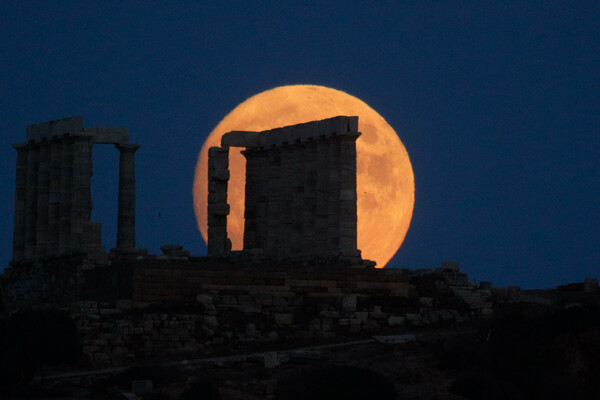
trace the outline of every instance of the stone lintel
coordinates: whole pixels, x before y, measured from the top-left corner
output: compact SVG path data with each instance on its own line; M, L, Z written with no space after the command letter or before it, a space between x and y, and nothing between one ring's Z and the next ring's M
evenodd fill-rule
M277 146L287 144L291 144L321 137L350 135L353 136L359 136L358 127L358 116L338 116L332 118L293 125L260 132L260 145L266 147Z
M37 142L47 138L49 140L55 137L60 137L64 135L79 136L92 136L94 144L126 144L129 140L129 131L127 128L115 127L83 127L83 117L79 116L74 116L61 119L38 123L27 126L26 132L27 140Z
M83 116L75 116L61 119L55 120L34 124L27 126L26 131L27 141L38 141L44 138L49 139L55 136L61 136L68 133L72 134L83 131Z
M123 144L128 143L129 139L129 132L128 128L114 127L87 127L82 130L84 131L93 134L93 143L98 144Z
M221 146L226 147L260 147L260 133L251 131L231 131L223 135L221 139Z
M134 152L142 146L140 144L128 143L117 143L115 146L121 153L126 152Z
M26 143L16 143L12 145L13 149L17 150L18 151L23 150L27 150L28 148L29 143L25 142Z

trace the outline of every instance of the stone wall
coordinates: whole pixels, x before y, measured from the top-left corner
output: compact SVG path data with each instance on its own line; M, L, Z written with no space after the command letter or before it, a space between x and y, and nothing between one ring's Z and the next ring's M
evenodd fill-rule
M427 324L461 321L466 317L455 309L440 310L432 299L420 300L406 280L406 271L335 271L317 274L312 271L291 271L286 278L282 270L272 269L247 271L235 266L209 270L195 269L187 263L141 263L133 268L132 277L134 283L133 300L123 299L109 302L93 301L81 301L76 304L75 312L90 363L97 365L110 363L114 364L157 357L168 357L192 359L208 355L254 348L262 343L297 344L306 339L315 340L339 339L379 333L404 327L418 327Z
M115 364L158 357L169 357L190 359L232 351L247 351L265 344L283 346L290 343L296 345L304 340L337 340L430 325L461 322L468 318L469 310L462 302L454 303L450 300L419 296L417 289L408 282L408 270L378 270L370 268L311 268L288 264L252 266L226 263L203 258L190 261L156 260L149 259L85 271L86 285L111 285L105 279L120 270L119 281L131 279L131 297L117 298L120 294L113 287L103 301L97 301L98 294L88 290L82 291L82 300L75 304L74 312L84 338L85 352L93 365Z
M18 267L11 267L5 268L0 278L1 293L3 297L3 301L7 312L12 313L18 310L33 307L51 307L70 308L71 304L79 299L80 286L82 282L82 269L86 267L87 262L84 254L21 263Z
M447 285L432 292L426 284L410 282L412 274L407 270L338 267L330 266L309 267L287 263L259 265L229 264L222 260L188 257L146 256L139 259L126 259L90 269L84 257L72 256L8 269L2 277L3 290L10 311L31 306L43 307L52 305L69 310L76 319L84 344L84 351L91 365L120 364L157 358L181 358L190 359L233 351L242 352L266 346L291 346L323 340L343 340L432 325L461 322L468 318L472 310L455 296Z

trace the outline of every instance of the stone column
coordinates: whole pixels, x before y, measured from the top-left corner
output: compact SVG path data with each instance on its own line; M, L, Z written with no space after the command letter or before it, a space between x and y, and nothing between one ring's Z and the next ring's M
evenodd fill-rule
M289 215L291 222L290 245L290 250L292 255L300 255L306 251L304 244L304 226L303 222L305 217L304 213L305 205L304 191L305 187L304 183L305 171L304 163L307 161L306 156L305 147L303 143L298 142L290 146L291 150L291 159L292 167L290 171L290 178L292 181L291 192L291 199L289 207Z
M259 180L260 170L260 161L258 157L257 151L248 149L241 152L246 158L245 198L244 217L244 229L243 246L244 250L253 249L258 248L258 217L257 213L258 209L258 203L260 192Z
M263 149L255 151L257 162L258 178L257 183L258 193L256 209L257 232L256 247L264 250L268 227L267 225L268 203L269 196L268 189L268 160L266 151Z
M61 139L61 152L60 169L59 220L59 245L58 243L59 252L65 252L71 249L72 240L71 237L71 217L73 194L72 196L73 182L73 141L71 137L65 135Z
M281 234L280 227L280 215L283 210L281 187L281 166L282 162L279 148L274 147L267 150L267 166L266 171L268 175L267 180L267 190L268 196L266 230L266 236L264 250L267 255L271 257L276 257L279 253L279 241Z
M62 153L62 142L59 140L52 140L50 143L50 170L49 193L48 220L48 250L52 253L57 253L59 249L59 236L60 214L60 193L61 175Z
M316 244L315 220L317 197L317 145L315 139L311 139L305 142L305 150L303 166L304 168L303 187L303 206L302 233L304 240L303 248L310 253L315 248Z
M229 167L229 147L212 147L209 149L208 170L208 203L207 207L208 235L207 252L209 256L216 256L223 255L231 250L231 243L227 236L227 219L230 209L227 199L228 180L230 176Z
M12 260L21 260L25 255L25 225L26 203L27 166L28 148L27 144L16 144L12 146L17 152L16 172L15 195L14 229L13 238L13 249Z
M50 174L51 169L50 160L50 143L44 138L39 144L39 166L38 179L37 214L36 237L36 252L41 255L47 254L48 244L49 221L48 217L49 205L49 196Z
M324 138L318 138L316 141L317 152L316 157L317 161L316 176L316 196L315 219L315 253L322 254L329 249L327 238L328 210L328 198L329 176L328 167L329 169L329 157L328 140Z
M340 138L333 136L329 138L329 146L328 169L329 181L327 195L327 242L329 251L333 251L333 255L339 255L338 251L339 247L339 192L340 184L339 179L340 173L339 169L340 151Z
M294 167L292 146L286 144L279 147L281 168L280 166L280 172L279 185L275 189L277 192L277 200L279 204L278 220L277 224L279 229L279 245L276 247L278 258L290 257L293 232L293 216L291 208L294 194L294 178L293 173Z
M118 212L117 241L116 247L120 250L129 249L135 249L136 245L135 218L135 152L141 146L138 144L117 144L116 147L120 152L119 175Z
M31 142L27 145L28 148L26 180L25 220L25 257L32 257L35 255L36 247L37 220L38 201L37 197L38 193L38 178L39 156L39 148L35 143Z
M84 251L88 250L83 247L83 232L87 223L90 219L90 214L92 206L91 199L92 154L92 135L78 134L73 137L73 187L71 201L71 245L74 250Z
M339 170L339 221L338 225L339 243L339 249L342 256L349 257L360 257L360 253L357 250L357 207L356 164L356 141L360 133L358 132L351 132L339 137L340 145Z

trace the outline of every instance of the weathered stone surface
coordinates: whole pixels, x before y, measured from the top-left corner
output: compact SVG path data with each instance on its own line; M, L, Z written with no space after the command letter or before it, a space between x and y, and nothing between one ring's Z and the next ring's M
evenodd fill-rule
M598 279L596 278L586 278L584 281L584 292L589 293L596 291L598 288Z
M280 365L281 363L279 358L277 352L268 352L263 354L264 364L265 368L274 368Z
M153 382L150 380L133 380L131 386L131 392L137 395L143 395L143 394L151 392L153 389Z
M260 147L260 132L244 131L232 131L224 134L221 138L221 146L224 147Z
M343 296L342 299L342 308L347 311L355 311L357 306L357 296L354 294L348 294L350 295Z
M96 144L123 144L128 143L129 139L129 131L127 128L113 127L87 127L82 130L93 135L93 142Z
M100 262L105 252L101 242L101 224L90 221L92 206L91 196L92 156L93 143L116 143L121 152L119 180L119 216L117 238L117 247L122 254L125 249L135 249L135 166L133 154L140 145L128 144L129 134L126 128L83 128L83 117L72 117L27 126L27 144L14 146L18 151L15 217L15 237L13 262L28 257L39 256L43 257L59 255L74 251L88 253L95 262Z
M460 272L459 263L456 261L442 261L442 265L441 267L443 271L445 271L456 272L456 273Z
M406 321L406 318L401 316L390 316L387 320L388 325L391 326L404 326Z
M372 336L377 342L385 344L403 344L416 341L416 336L413 334L405 334L401 335L397 335L377 336Z
M242 153L246 158L246 175L244 224L244 251L261 250L261 257L280 260L326 257L347 265L361 265L360 252L357 248L356 181L356 140L360 134L358 130L358 117L339 116L320 121L316 121L259 132L237 131L227 132L221 139L221 147L209 148L208 173L208 185L209 255L223 255L227 253L225 244L226 232L226 220L213 217L226 215L227 183L229 179L228 160L228 147L233 146L247 148Z
M61 136L65 134L74 134L83 130L83 117L79 116L74 117L69 117L57 120L34 124L27 126L26 136L28 141L39 141L43 139L48 139L54 136Z

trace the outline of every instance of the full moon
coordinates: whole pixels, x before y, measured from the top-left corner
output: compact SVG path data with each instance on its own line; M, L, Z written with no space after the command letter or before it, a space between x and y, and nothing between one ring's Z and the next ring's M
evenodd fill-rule
M359 130L362 134L357 141L357 185L358 247L362 252L362 258L376 261L378 268L384 267L397 251L403 242L412 218L414 203L414 176L408 153L393 129L378 113L361 100L341 91L321 86L307 85L292 85L279 87L260 93L246 100L229 113L214 129L203 144L197 162L193 187L194 209L199 229L205 242L207 241L207 202L208 148L220 145L221 135L233 130L260 131L342 115L359 117ZM231 210L227 220L227 229L234 251L243 248L245 185L245 159L238 148L230 148L230 165L231 177L228 190L228 201Z

